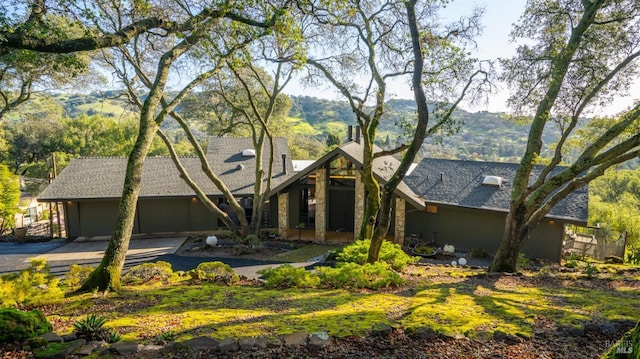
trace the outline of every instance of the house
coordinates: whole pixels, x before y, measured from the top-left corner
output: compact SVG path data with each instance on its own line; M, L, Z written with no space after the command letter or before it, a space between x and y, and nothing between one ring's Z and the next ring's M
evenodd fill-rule
M394 191L392 219L388 239L402 244L406 236L415 235L440 244L452 244L457 248L470 250L478 247L494 254L502 239L505 217L508 212L512 178L518 168L518 164L432 159L427 158L418 163ZM362 165L363 145L357 138L331 151L313 163L306 163L295 173L285 139L276 140L274 155L274 175L263 225L277 227L281 238L294 238L303 227L319 243L330 239L353 240L361 229L366 199L366 190L360 179L359 169ZM66 215L65 223L69 237L101 235L110 234L115 220L126 163L125 158L82 158L73 161L41 195L38 200L63 202ZM211 230L219 226L214 216L197 199L193 191L183 182L170 158L150 158L145 161L134 233L148 233ZM585 187L574 192L556 206L532 233L532 240L525 245L524 251L528 256L556 261L560 260L566 224L586 225L589 188ZM215 171L239 198L252 198L255 158L251 156L251 140L236 138L212 138L209 143L207 155ZM209 196L221 203L222 195L202 174L198 158L189 157L182 160L195 181L200 184ZM382 156L374 159L374 175L383 184L399 166L399 161L390 156Z
M63 204L67 237L111 235L114 226L124 179L127 159L112 157L91 157L74 159L38 197L39 202L59 202ZM165 157L148 157L143 164L141 188L134 225L134 234L212 230L217 229L219 224L215 216L196 197L195 193L182 179L171 158ZM207 153L207 157L211 167L229 188L246 206L249 213L254 190L255 156L252 140L248 138L210 138ZM277 185L293 174L293 166L286 138L276 138L274 144L274 156L272 186ZM224 201L221 193L206 176L197 157L183 157L181 161L194 181L218 204ZM267 143L263 163L265 170L269 160L269 146Z
M450 243L457 247L468 249L481 248L490 253L496 253L502 238L505 220L509 207L512 185L519 164L490 162L468 161L425 158L421 161L413 172L405 178L406 183L424 200L426 210L407 212L407 232L420 234L439 243ZM562 245L565 233L565 225L572 224L583 226L587 224L588 214L588 187L586 186L575 191L556 205L534 230L529 241L525 243L523 251L528 257L559 261L562 253ZM532 178L537 178L543 167L537 165L531 174ZM553 174L563 169L559 167Z
M434 159L426 158L416 165L395 190L390 234L394 242L402 244L406 236L414 235L439 244L452 244L457 248L469 250L479 248L491 253L496 253L502 239L505 219L508 212L512 181L519 164ZM351 141L332 151L275 187L271 192L278 195L278 226L280 234L286 237L301 223L306 228L313 228L317 242L326 239L331 232L338 231L348 232L355 238L359 232L364 211L366 192L357 169L361 167L363 145L357 141ZM566 224L587 225L588 187L582 187L557 204L532 233L532 240L525 244L523 251L529 257L560 261ZM374 174L382 183L391 176L400 163L396 159L388 156L374 159ZM538 174L542 167L536 167L532 176Z

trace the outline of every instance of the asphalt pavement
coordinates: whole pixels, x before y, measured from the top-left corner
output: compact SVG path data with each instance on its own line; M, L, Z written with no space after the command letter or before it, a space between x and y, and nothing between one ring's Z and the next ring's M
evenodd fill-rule
M89 239L78 239L74 241L57 240L38 243L24 243L0 242L0 274L16 272L30 267L30 258L46 258L52 274L61 276L67 273L71 264L89 265L95 267L100 263L108 243L108 237ZM180 256L175 254L185 241L187 237L177 237L173 238L133 238L130 243L125 262L125 269L138 264L146 262L165 261L171 263L174 272L179 270L186 271L196 268L202 262L220 261L229 265L235 270L237 274L252 279L257 279L261 276L256 272L264 268L275 267L285 263L276 261L266 261L238 258L214 257L198 257ZM313 261L289 263L295 267L312 267L318 263Z

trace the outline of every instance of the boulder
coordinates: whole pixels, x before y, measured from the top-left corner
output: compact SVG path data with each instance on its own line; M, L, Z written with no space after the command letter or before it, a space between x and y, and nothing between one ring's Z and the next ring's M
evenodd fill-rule
M331 343L330 338L327 332L321 331L323 332L319 332L313 333L308 337L307 345L310 350L315 351L321 350L325 347Z
M227 353L236 352L240 349L238 341L236 339L228 337L224 339L218 343L217 350L222 353Z
M285 346L290 347L302 346L307 345L307 340L309 336L309 333L305 331L300 331L286 335L282 336L282 340Z

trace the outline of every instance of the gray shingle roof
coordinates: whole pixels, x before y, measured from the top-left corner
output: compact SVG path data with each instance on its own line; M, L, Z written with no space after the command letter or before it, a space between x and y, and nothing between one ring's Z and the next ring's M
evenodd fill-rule
M441 204L504 212L508 212L513 179L519 165L514 163L482 162L425 158L405 180L410 187L428 203ZM558 203L550 212L547 217L586 223L588 216L588 185L575 191L566 198ZM482 182L485 176L499 176L507 181L500 187L483 185ZM536 166L531 177L536 177L541 170L542 166Z
M127 159L115 157L87 157L73 160L39 196L39 201L117 198L121 196ZM234 194L241 195L253 195L255 157L242 157L241 150L253 148L251 140L243 138L217 138L209 138L209 146L207 154L211 167ZM167 157L149 157L144 160L140 197L161 197L194 196L194 192L182 179L172 160ZM272 187L277 185L293 174L293 167L286 140L278 137L274 144L274 163ZM192 179L209 195L220 195L220 191L208 180L201 168L199 159L195 157L185 157L180 159ZM281 153L286 155L287 174L283 174ZM269 146L266 144L264 163L268 163ZM239 169L240 164L243 168Z

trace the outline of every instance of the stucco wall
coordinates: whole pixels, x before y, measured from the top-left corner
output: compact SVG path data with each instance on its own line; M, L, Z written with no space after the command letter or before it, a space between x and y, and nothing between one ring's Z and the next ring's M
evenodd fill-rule
M468 250L476 248L481 248L492 254L496 252L502 239L505 218L506 214L494 212L457 208L448 208L439 206L437 214L418 211L407 206L406 227L406 235L417 234L421 233L423 238L429 240L435 239L439 245L452 244L457 248ZM545 221L539 225L532 235L532 239L524 246L523 251L528 257L545 259L553 261L559 261L561 256L563 229L562 224Z

